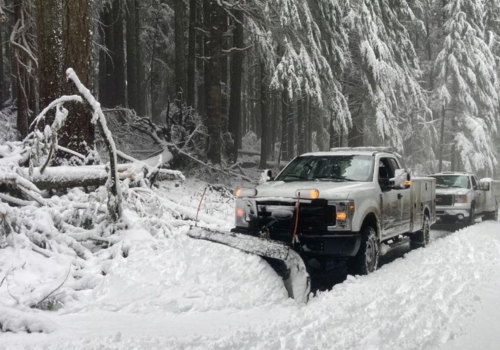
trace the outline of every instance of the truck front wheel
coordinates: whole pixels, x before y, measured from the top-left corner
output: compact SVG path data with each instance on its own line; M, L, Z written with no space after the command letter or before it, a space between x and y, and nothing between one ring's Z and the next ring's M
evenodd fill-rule
M348 266L350 274L355 275L366 275L376 270L378 265L379 253L379 248L378 241L375 229L371 226L367 226L362 228L361 233L361 242L359 250L356 256L350 260Z
M410 236L410 247L413 249L421 247L425 247L428 245L430 238L430 220L428 216L429 215L424 215L424 219L422 229L414 233Z

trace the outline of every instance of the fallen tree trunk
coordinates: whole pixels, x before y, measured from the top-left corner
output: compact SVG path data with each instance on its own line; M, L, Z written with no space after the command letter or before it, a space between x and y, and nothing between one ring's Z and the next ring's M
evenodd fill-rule
M33 169L33 175L30 177L28 168L21 168L21 174L24 178L29 180L41 190L53 190L67 188L100 186L105 184L108 178L108 171L105 165L93 165L89 166L79 166L71 167L67 166L61 167L47 167L41 175L39 167ZM128 178L132 180L139 174L144 172L146 166L142 164L130 163L125 164L118 164L117 169L120 180L124 180ZM165 169L159 169L157 180L183 181L185 179L181 172Z

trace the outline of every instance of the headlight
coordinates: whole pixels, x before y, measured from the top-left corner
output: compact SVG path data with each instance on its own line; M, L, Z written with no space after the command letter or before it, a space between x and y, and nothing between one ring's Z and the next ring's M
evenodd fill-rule
M247 188L243 188L237 187L235 190L235 196L239 198L246 197L254 197L257 195L257 191L255 188L251 189Z
M315 199L319 198L319 190L315 189L300 189L302 190L297 190L295 194L296 198L307 199Z
M254 210L252 209L252 205L250 201L248 201L237 199L235 204L235 226L238 227L249 227L249 223L251 220L251 215L253 214Z
M355 205L354 201L350 201L346 202L338 202L336 205L336 220L339 221L347 221L348 219L352 219L353 216L355 211Z
M347 200L345 201L328 201L328 206L335 206L335 216L332 221L335 222L335 226L327 226L328 231L347 231L352 229L352 222L355 212L355 202L352 200Z
M468 198L467 195L455 195L455 197L453 198L455 198L454 202L457 203L466 203L468 202Z

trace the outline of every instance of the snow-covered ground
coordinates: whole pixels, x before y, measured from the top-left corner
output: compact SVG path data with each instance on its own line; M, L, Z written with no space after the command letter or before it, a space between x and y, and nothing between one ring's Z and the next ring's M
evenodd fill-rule
M432 231L432 242L428 248L411 251L405 246L387 256L378 271L368 276L350 277L344 282L314 296L306 306L289 299L277 274L261 259L224 246L186 238L182 227L175 235L163 239L155 238L139 227L132 227L127 234L130 246L127 257L118 256L99 266L103 275L93 288L75 292L57 312L34 310L34 315L53 333L0 333L0 349L282 349L496 349L500 339L500 244L500 222L486 222L455 232L440 229ZM196 208L204 188L204 183L189 181L181 186L162 185L159 192L166 205ZM209 191L200 217L210 224L232 225L232 197ZM25 260L29 264L53 264L55 286L65 274L64 265L29 252L8 247L1 251L0 266L6 266L9 261ZM11 276L0 287L0 296L2 303L11 304L21 285L8 284ZM19 267L13 272L19 280L37 281L33 276L23 276L23 268ZM24 293L30 289L30 285L23 285Z

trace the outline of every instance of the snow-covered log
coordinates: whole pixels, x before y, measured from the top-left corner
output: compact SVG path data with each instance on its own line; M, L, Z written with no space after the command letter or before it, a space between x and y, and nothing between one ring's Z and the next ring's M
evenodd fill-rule
M108 178L108 171L106 166L102 165L93 165L89 166L65 167L52 167L46 168L42 175L40 168L34 168L31 177L29 173L29 169L25 168L21 169L22 175L25 179L29 179L35 186L41 190L50 190L68 188L80 187L101 186L105 184ZM120 180L130 179L133 181L138 175L142 175L146 169L146 165L132 163L128 164L117 164L118 176ZM184 177L181 172L165 169L158 169L158 180L184 181Z

